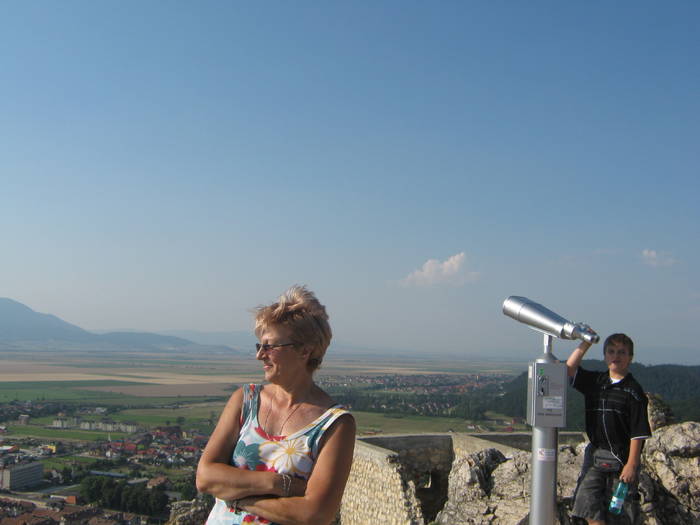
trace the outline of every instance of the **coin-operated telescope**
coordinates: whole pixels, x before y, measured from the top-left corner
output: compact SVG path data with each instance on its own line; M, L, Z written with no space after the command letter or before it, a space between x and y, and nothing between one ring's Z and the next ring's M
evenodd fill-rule
M503 313L523 323L536 330L554 337L565 339L580 339L593 344L599 342L599 336L587 325L583 323L574 324L541 305L524 297L510 296L503 302Z
M532 471L531 484L530 525L553 525L556 514L556 483L558 428L566 427L566 397L568 380L566 364L558 361L552 354L552 339L555 337L563 339L579 339L591 343L597 343L600 337L585 323L573 323L539 304L524 297L510 296L503 302L503 313L508 316L544 334L544 355L528 364L528 376L527 423L532 426Z

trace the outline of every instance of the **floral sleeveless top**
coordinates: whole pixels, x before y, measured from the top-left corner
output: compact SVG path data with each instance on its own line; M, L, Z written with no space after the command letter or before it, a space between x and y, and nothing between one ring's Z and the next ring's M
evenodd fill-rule
M310 476L318 454L321 437L337 418L349 412L340 405L336 405L328 409L315 420L296 432L288 436L270 436L263 430L258 420L258 407L262 385L251 384L244 390L239 437L231 458L231 464L242 469L286 473L306 480ZM207 520L206 525L275 524L263 518L242 511L234 512L228 508L225 502L217 498Z

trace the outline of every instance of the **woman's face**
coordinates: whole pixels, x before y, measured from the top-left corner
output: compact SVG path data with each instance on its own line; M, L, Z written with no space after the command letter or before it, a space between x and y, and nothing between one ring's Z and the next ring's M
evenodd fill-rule
M288 345L293 342L292 337L292 332L288 327L281 325L271 325L261 333L260 340L261 348L257 351L256 358L262 362L266 381L272 382L289 374L294 375L298 374L299 367L305 368L305 361L302 354L299 351L300 346L274 346L277 345Z

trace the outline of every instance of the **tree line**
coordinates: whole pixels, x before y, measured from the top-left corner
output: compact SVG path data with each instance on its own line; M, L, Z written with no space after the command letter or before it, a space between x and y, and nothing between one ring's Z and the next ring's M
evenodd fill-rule
M677 421L700 421L700 398L697 385L700 384L700 366L666 365L653 365L649 366L637 363L632 363L629 370L646 392L659 394L671 409ZM504 385L504 393L493 398L491 410L515 417L525 417L527 398L527 372L525 372ZM585 427L585 409L582 395L569 387L567 395L567 429L583 431ZM605 362L600 360L586 360L581 364L584 369L602 371L607 369Z
M485 420L485 413L488 409L492 395L484 392L476 392L461 394L416 394L408 393L396 394L384 392L370 392L358 390L333 391L332 396L340 403L354 410L392 414L450 417L472 420Z
M355 410L393 414L452 417L476 421L484 420L486 411L492 411L512 418L525 418L527 397L527 371L503 384L501 388L486 388L471 392L442 394L393 393L379 390L380 386L374 385L369 388L332 388L328 390L337 401ZM629 370L647 391L658 394L667 402L677 421L700 421L700 398L697 387L700 382L700 366L664 365L648 366L633 362ZM583 431L585 427L585 410L582 396L570 388L567 397L567 430ZM590 370L607 370L605 362L600 360L585 360L581 366Z
M144 483L130 485L124 480L116 480L110 477L100 476L87 476L80 483L80 495L86 502L95 503L101 507L148 515L158 515L166 511L169 499L164 490L158 487L148 489Z

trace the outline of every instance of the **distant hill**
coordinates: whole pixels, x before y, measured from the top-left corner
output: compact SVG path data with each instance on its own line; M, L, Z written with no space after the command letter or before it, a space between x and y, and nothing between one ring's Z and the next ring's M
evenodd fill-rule
M700 366L668 365L645 365L633 362L630 366L630 371L646 392L658 394L668 403L679 421L696 421L700 420ZM524 417L526 413L527 385L527 371L505 385L505 393L493 402L492 410L511 416ZM567 423L569 429L582 429L584 420L583 410L583 396L570 387L567 396ZM603 360L584 360L581 367L590 370L604 371L608 368Z
M165 335L186 339L200 344L211 345L223 345L252 352L255 344L258 342L252 330L248 331L230 331L208 332L189 330L169 330L159 332Z
M200 344L184 338L145 332L111 332L99 334L90 332L50 314L38 313L25 305L9 298L0 298L0 347L14 347L21 342L24 348L30 347L37 348L43 346L59 347L63 345L89 345L95 347L154 350L180 349L194 352L227 353L235 352L234 348L219 344Z
M53 315L38 313L23 304L8 298L0 298L0 341L30 341L49 340L83 342L97 341L100 337L79 327L66 322Z
M674 401L687 399L699 395L700 375L700 366L691 366L664 364L660 365L646 365L633 362L630 366L630 371L637 380L643 387L645 391L660 394L666 401ZM585 369L603 371L608 368L603 360L586 360L581 364Z
M166 345L176 347L189 346L197 343L179 337L169 336L146 332L109 332L99 335L101 340L116 344L127 345Z

